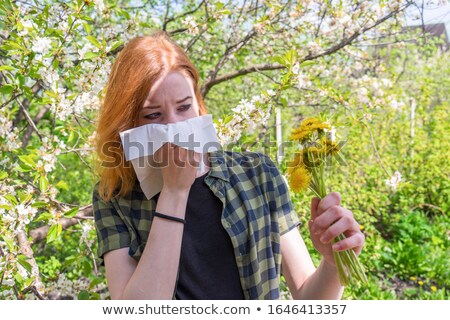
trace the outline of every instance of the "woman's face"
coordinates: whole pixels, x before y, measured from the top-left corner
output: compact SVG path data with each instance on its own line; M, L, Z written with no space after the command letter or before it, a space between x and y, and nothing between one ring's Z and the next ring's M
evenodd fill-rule
M154 123L159 124L167 124L185 120L199 116L199 109L197 101L195 97L192 80L179 72L170 72L165 77L158 79L152 87L140 111L138 118L138 126Z

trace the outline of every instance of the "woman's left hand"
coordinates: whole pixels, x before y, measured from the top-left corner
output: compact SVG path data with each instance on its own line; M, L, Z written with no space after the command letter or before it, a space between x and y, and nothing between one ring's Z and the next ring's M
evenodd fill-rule
M359 225L353 217L353 213L349 210L340 206L341 200L341 195L337 192L331 192L321 200L315 196L311 203L311 218L309 222L309 226L312 242L317 251L322 254L323 258L330 264L335 265L333 254L333 250L337 251L341 251L349 249L353 249L357 255L359 255L365 242L365 236L361 231ZM335 238L343 232L347 238L332 245L331 240Z

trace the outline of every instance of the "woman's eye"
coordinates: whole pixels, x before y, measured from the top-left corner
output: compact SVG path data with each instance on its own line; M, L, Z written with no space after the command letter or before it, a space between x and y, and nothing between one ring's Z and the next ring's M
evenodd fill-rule
M179 109L179 110L184 111L188 110L191 106L191 104L186 104L188 105L182 105Z
M153 114L146 115L145 118L150 119L155 119L161 114L159 113L151 113Z
M162 113L159 112L150 114L144 116L144 118L152 120L157 119L161 114ZM183 105L178 108L178 111L186 111L191 108L191 104L186 104L188 105Z

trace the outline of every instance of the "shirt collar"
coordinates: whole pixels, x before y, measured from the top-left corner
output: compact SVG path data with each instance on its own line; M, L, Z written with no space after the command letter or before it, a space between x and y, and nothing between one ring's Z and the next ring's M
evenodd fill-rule
M216 177L228 182L229 180L229 176L228 169L224 156L225 151L221 149L222 150L218 150L210 152L209 153L209 158L211 165L211 169L208 175L209 176Z

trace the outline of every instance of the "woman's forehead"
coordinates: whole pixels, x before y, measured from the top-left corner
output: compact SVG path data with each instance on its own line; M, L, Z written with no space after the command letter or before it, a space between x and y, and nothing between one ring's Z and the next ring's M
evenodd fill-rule
M175 101L184 98L188 95L192 96L193 92L193 88L191 79L183 75L182 73L174 71L175 72L171 72L157 80L151 88L147 97L147 100L151 103L158 103L159 98L166 98L167 95Z

